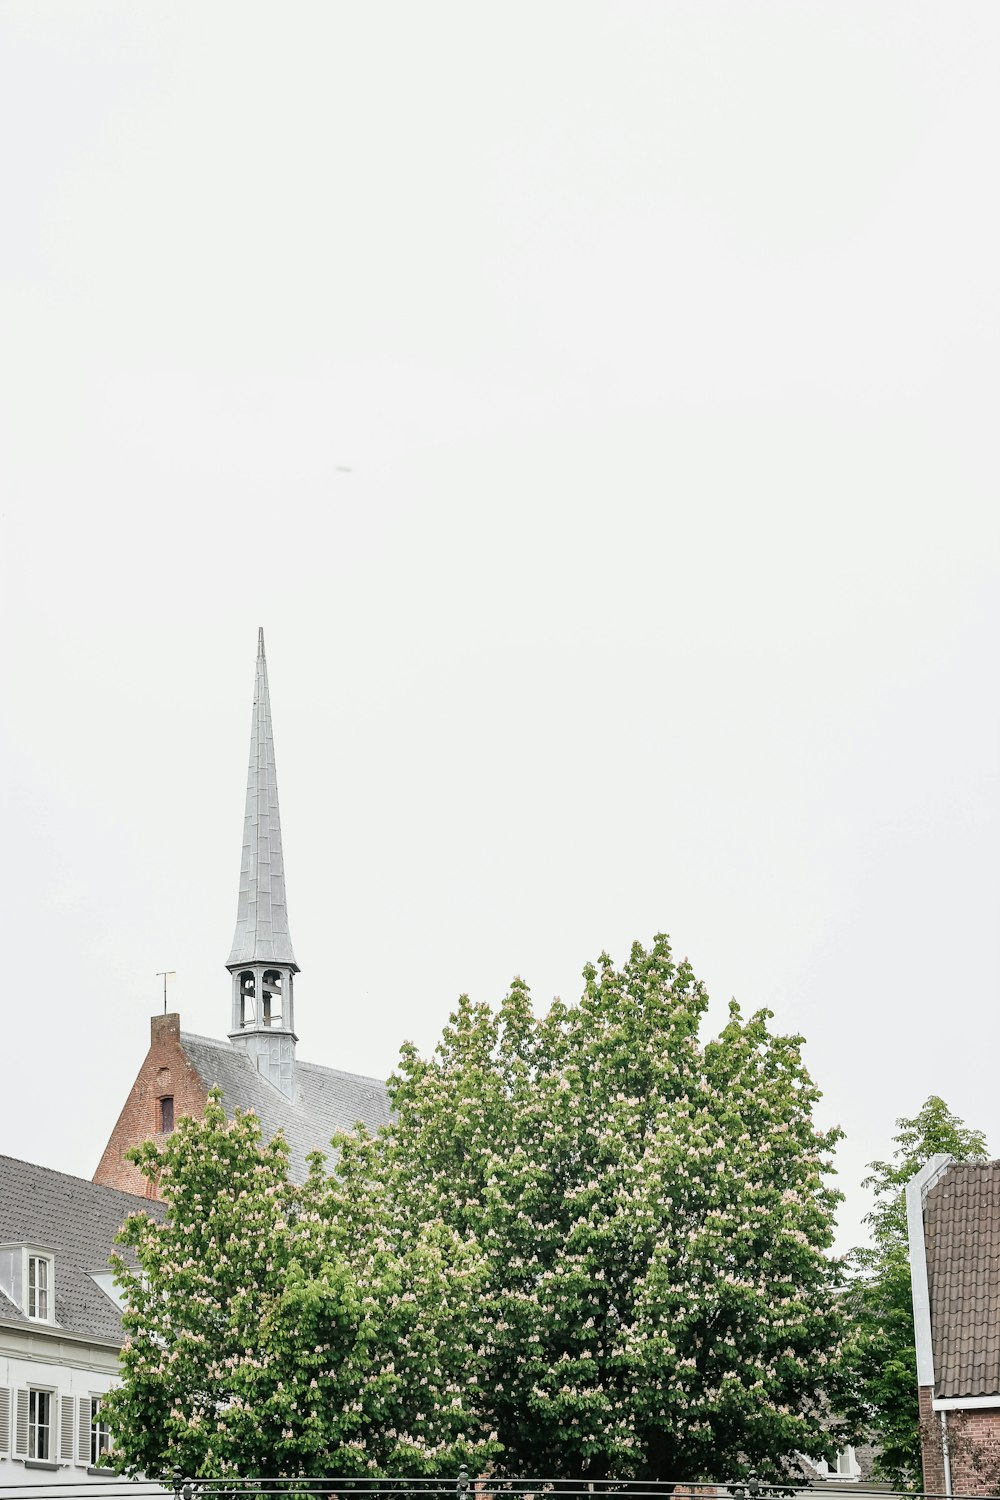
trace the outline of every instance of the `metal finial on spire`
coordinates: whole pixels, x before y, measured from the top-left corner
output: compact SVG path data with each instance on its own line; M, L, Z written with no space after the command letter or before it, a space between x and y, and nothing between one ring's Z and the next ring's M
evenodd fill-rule
M275 765L263 630L260 626L259 633L237 921L232 949L226 967L269 962L297 969L289 933Z

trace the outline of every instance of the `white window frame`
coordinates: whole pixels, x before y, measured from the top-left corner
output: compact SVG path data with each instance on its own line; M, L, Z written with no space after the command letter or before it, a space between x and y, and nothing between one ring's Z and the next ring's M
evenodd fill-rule
M55 1464L56 1443L57 1435L55 1414L57 1410L56 1394L51 1388L34 1386L29 1386L28 1391L28 1425L27 1460ZM44 1431L46 1437L45 1452L39 1452L38 1435ZM44 1423L39 1420L39 1409L44 1399L47 1419Z
M25 1288L25 1311L27 1316L34 1321L49 1323L53 1320L51 1310L53 1287L53 1262L52 1257L32 1249L25 1249L25 1272L23 1284Z
M833 1465L828 1464L825 1460L817 1460L806 1457L806 1461L816 1472L820 1480L847 1483L855 1483L860 1480L861 1471L854 1447L849 1444L837 1452Z
M111 1451L111 1439L110 1432L107 1422L100 1417L100 1408L105 1396L93 1394L89 1398L90 1420L90 1440L89 1467L97 1467L102 1453ZM100 1437L103 1433L105 1444L102 1449L99 1445Z
M860 1479L860 1468L853 1445L847 1445L838 1452L835 1471L836 1477L842 1480L856 1481Z

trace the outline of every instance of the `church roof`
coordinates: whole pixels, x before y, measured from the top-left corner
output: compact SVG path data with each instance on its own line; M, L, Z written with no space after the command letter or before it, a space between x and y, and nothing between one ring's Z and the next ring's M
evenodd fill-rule
M120 1344L123 1336L118 1307L93 1279L93 1272L109 1271L109 1258L117 1232L128 1215L139 1210L160 1218L163 1205L87 1180L6 1156L0 1156L0 1245L29 1245L52 1253L54 1264L54 1299L55 1331ZM29 1319L25 1312L0 1291L0 1320L22 1324L35 1329L53 1329L53 1325ZM132 1260L132 1251L118 1247L125 1260Z
M232 949L226 966L270 962L297 968L289 932L273 740L263 630L261 626L259 634L237 919Z
M331 1136L339 1129L352 1130L360 1122L373 1132L390 1119L390 1108L385 1081L295 1059L294 1064L294 1091L289 1099L257 1072L249 1055L229 1042L181 1032L182 1048L207 1088L217 1085L222 1089L224 1109L231 1119L236 1108L256 1113L266 1139L282 1130L290 1148L290 1175L294 1181L303 1181L307 1173L306 1154L318 1148L328 1155Z

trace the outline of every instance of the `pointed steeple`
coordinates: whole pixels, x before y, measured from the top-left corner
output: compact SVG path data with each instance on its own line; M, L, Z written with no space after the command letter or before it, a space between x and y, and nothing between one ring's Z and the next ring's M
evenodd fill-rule
M259 633L237 920L232 948L227 964L230 969L242 964L273 963L297 969L289 932L275 764L263 629Z
M259 633L237 921L232 949L227 964L233 980L230 1040L248 1056L258 1072L289 1098L296 1097L295 1045L293 977L298 970L289 934L273 742L263 632Z

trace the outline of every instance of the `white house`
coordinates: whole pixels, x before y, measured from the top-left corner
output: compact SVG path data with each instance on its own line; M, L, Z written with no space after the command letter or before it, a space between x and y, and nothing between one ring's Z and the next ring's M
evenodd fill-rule
M118 1229L129 1214L137 1210L161 1214L163 1207L106 1186L0 1155L0 1487L30 1481L84 1483L92 1472L94 1484L107 1483L106 1473L93 1473L109 1436L100 1416L100 1400L116 1379L123 1336L119 1305L108 1263Z

